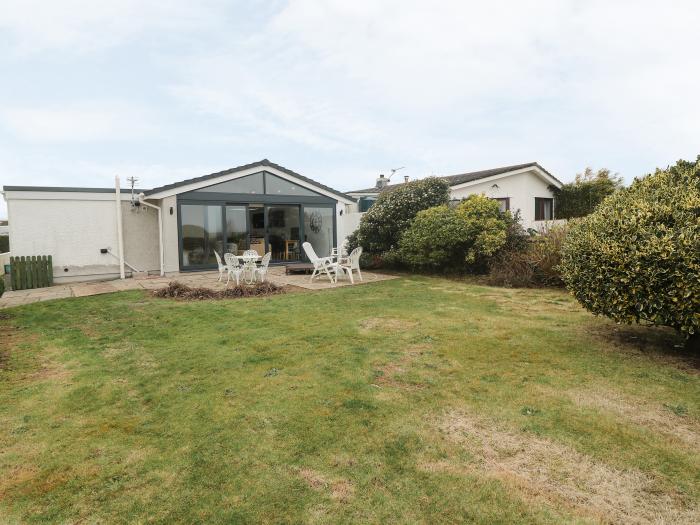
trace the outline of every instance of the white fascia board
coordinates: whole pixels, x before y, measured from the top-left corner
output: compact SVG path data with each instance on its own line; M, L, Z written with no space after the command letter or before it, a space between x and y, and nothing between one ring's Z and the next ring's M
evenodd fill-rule
M272 174L315 192L346 204L351 204L355 202L342 197L317 186L296 178L273 167L267 166L256 166L230 174L226 174L219 177L209 179L174 188L169 189L146 196L146 200L161 199L167 197L208 187L214 185L265 171Z
M79 201L115 201L114 192L77 192L55 191L14 191L6 190L4 196L6 201L13 200L56 200ZM131 201L131 194L122 192L120 196L122 201Z
M379 192L373 193L366 193L368 192L362 193L356 193L346 192L346 194L357 199L364 197L377 197L379 194Z
M515 175L529 172L533 172L546 182L558 188L561 188L561 183L555 179L538 167L534 166L503 173L484 178L482 178L452 186L449 188L456 190L466 188L483 183L497 180Z

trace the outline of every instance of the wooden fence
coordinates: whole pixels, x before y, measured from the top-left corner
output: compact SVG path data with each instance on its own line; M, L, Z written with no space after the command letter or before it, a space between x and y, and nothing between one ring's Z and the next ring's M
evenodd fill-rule
M13 290L19 290L46 287L53 285L53 276L52 255L47 256L32 256L10 257L11 275L11 285Z

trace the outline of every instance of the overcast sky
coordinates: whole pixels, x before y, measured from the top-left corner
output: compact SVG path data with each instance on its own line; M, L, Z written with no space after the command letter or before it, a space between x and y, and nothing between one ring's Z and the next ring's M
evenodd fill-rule
M300 0L285 1L162 0L0 0L0 185L112 186L114 175L139 177L141 187L152 187L266 158L343 191L372 185L377 174L402 165L412 179L432 174L452 174L535 160L566 182L586 166L605 167L621 173L627 181L681 158L692 159L700 152L700 1L526 1ZM6 216L5 203L0 198L0 217Z

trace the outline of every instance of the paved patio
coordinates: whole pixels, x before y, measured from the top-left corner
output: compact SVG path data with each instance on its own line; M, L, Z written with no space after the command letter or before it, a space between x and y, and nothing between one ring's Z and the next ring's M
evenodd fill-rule
M128 290L144 289L149 290L163 287L172 281L177 281L192 287L206 287L216 289L223 289L226 281L221 282L217 281L219 272L213 271L193 272L172 274L164 277L153 277L145 279L133 279L85 282L55 285L51 287L27 290L7 291L0 299L0 308L4 308L42 301L73 297L82 297ZM285 275L285 269L281 266L271 266L268 273L268 280L281 286L290 285L311 290L320 290L352 285L348 279L340 279L335 285L323 278L310 282L310 275ZM363 281L355 280L355 285L359 285L397 278L395 276L363 271Z

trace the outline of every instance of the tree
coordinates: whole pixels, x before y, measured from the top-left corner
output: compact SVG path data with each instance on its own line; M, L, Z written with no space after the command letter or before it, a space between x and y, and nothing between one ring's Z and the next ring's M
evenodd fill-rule
M362 246L365 252L372 255L382 256L396 246L402 233L408 228L419 211L445 204L449 201L449 186L444 180L434 177L412 181L393 188L382 191L374 205L363 215L358 230L348 238L350 250L357 246Z
M583 172L576 175L574 182L565 184L560 188L550 187L555 196L555 211L557 219L566 219L586 216L592 212L606 197L622 187L622 178L617 174L612 174L610 170L603 168L595 171L588 167Z
M593 313L605 315L619 322L670 326L682 332L690 341L689 345L698 348L700 327L700 155L695 162L680 161L674 166L634 181L630 187L619 190L604 200L593 213L572 225L563 247L560 267L564 282L579 302Z
M465 199L454 209L444 205L420 211L408 229L403 233L399 242L398 256L400 261L411 267L438 270L465 271L463 270L481 271L485 269L490 258L502 248L506 242L510 213L501 213L497 202L482 195L473 195Z

